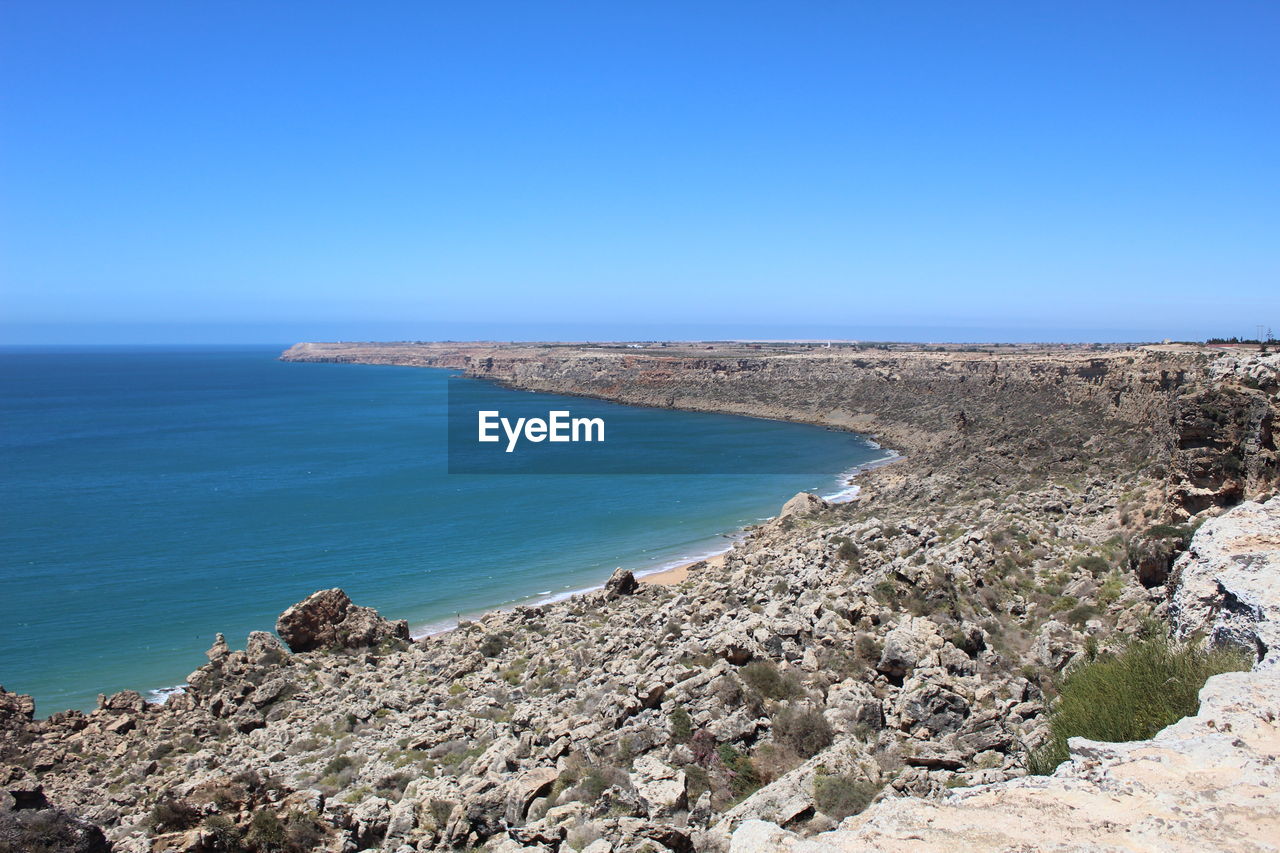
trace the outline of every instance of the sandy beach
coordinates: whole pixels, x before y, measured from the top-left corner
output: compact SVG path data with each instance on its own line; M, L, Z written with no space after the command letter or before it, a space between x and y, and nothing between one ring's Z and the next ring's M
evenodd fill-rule
M726 555L723 553L709 558L697 560L667 569L660 572L642 576L637 578L641 583L670 586L678 584L688 579L690 572L694 567L711 566L719 566L723 564Z

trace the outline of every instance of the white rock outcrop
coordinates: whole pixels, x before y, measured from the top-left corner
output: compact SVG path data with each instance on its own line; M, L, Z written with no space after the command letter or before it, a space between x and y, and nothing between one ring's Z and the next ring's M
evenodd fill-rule
M1264 503L1248 502L1205 524L1195 534L1188 550L1176 562L1172 573L1177 587L1169 607L1177 633L1183 638L1201 634L1216 643L1228 643L1256 650L1262 668L1269 668L1280 662L1280 497Z
M814 494L805 492L800 492L790 499L782 506L778 517L799 516L815 513L830 508L828 502Z
M1253 670L1213 676L1200 692L1200 712L1162 730L1149 741L1104 744L1075 737L1070 743L1072 757L1055 774L963 789L939 801L909 798L883 800L829 832L805 839L762 821L745 822L732 836L731 853L817 853L829 851L1187 851L1280 851L1280 630L1280 497L1264 503L1245 503L1203 526L1175 568L1178 585L1171 607L1175 632L1184 637L1199 635L1259 650L1260 660Z

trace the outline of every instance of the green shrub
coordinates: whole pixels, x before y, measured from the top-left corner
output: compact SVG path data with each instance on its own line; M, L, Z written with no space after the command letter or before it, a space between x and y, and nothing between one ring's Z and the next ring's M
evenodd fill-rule
M1072 564L1073 567L1082 568L1090 572L1095 577L1105 574L1110 568L1109 563L1102 557L1095 555L1076 559Z
M1189 540L1192 531L1189 527L1180 525L1158 524L1147 529L1144 534L1147 538L1156 539L1164 539Z
M1064 595L1058 597L1051 602L1050 609L1050 613L1057 613L1070 610L1080 603L1077 597Z
M296 810L290 813L287 825L287 831L290 844L298 851L312 851L320 849L322 841L326 838L327 832L326 828L318 816L308 811Z
M333 757L325 766L324 771L326 775L333 774L337 774L355 765L355 761L350 755L340 754Z
M265 849L269 850L282 848L286 841L285 825L274 812L266 807L254 813L244 837L247 844L253 849Z
M1083 626L1086 622L1099 616L1101 612L1099 608L1092 604L1085 603L1074 607L1066 614L1066 618L1069 623L1078 627Z
M706 769L695 764L684 766L687 781L688 799L694 803L702 793L711 789L710 775Z
M874 598L882 604L889 605L896 605L897 591L896 585L890 579L882 579L873 586L872 593Z
M491 658L499 654L506 646L505 638L497 634L487 634L478 647L478 651L485 657Z
M1123 578L1113 575L1102 582L1094 596L1100 607L1108 607L1124 593L1125 585Z
M856 637L854 647L857 658L870 665L874 665L878 663L883 652L883 647L874 635L863 633Z
M818 774L814 780L815 805L820 812L836 820L863 812L883 786L855 776Z
M670 735L672 743L687 743L692 735L692 721L687 711L682 706L677 706L669 713L669 719L671 735Z
M783 675L771 661L753 661L742 668L739 673L744 682L763 697L770 699L786 699L802 694L801 686L793 674Z
M242 838L241 832L232 819L226 815L214 814L206 817L203 822L203 828L212 839L215 848L228 850L239 849Z
M1037 774L1047 774L1068 757L1067 740L1077 736L1105 742L1123 742L1150 738L1161 729L1199 710L1199 691L1209 677L1224 672L1248 669L1253 662L1247 654L1237 649L1204 650L1193 644L1174 643L1161 634L1134 640L1118 653L1101 653L1094 660L1071 668L1061 680L1059 697L1050 714L1050 741L1030 755L1030 771Z
M198 809L185 801L172 796L165 796L158 800L151 809L148 822L154 831L158 833L181 831L194 827L200 820L201 815Z
M455 804L450 801L433 798L429 800L428 807L429 812L436 827L443 828L446 826L451 815Z
M729 745L725 744L719 747L716 754L727 775L730 789L734 797L740 799L748 796L760 787L760 781L758 773L748 756L740 752Z
M831 744L835 735L826 719L820 711L814 708L786 708L773 719L773 731L775 740L789 747L803 758L811 757Z

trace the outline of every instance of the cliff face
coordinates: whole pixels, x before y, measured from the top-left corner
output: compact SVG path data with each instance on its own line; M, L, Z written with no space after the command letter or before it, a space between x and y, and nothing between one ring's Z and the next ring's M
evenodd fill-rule
M472 376L523 389L583 395L648 406L734 413L820 424L866 432L908 452L952 456L969 450L976 476L982 476L986 451L1027 459L1096 452L1105 440L1108 454L1127 453L1163 470L1171 485L1166 499L1186 517L1211 506L1227 506L1274 489L1280 472L1274 433L1280 355L1252 357L1176 348L1037 350L1001 352L943 352L822 349L764 352L741 346L719 345L713 356L689 347L677 352L570 346L403 344L298 344L281 357L293 361L333 361L459 368Z

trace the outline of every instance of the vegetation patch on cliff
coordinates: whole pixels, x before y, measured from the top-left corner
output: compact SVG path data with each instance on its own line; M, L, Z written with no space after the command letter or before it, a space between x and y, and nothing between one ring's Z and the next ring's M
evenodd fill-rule
M1175 643L1162 632L1148 632L1116 653L1104 653L1069 670L1060 683L1060 695L1050 714L1050 739L1030 756L1029 769L1033 774L1047 775L1068 758L1067 739L1077 736L1104 742L1123 742L1148 739L1167 726L1199 710L1199 691L1211 676L1225 672L1249 670L1253 662L1248 653L1232 648L1203 649L1198 643Z

